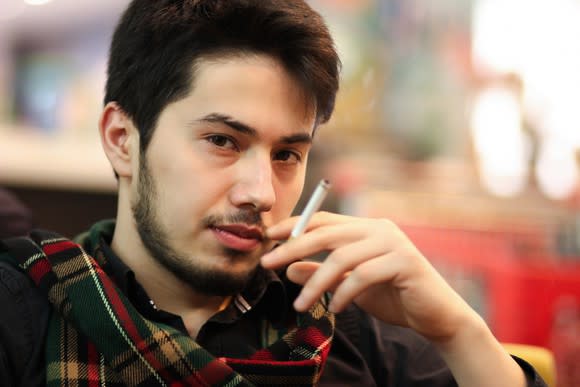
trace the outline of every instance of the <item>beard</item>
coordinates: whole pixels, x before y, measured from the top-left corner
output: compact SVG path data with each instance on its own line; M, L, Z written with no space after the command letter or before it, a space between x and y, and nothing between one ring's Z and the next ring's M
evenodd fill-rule
M196 257L178 251L171 246L169 235L158 218L155 205L157 198L155 183L148 169L145 155L141 155L140 162L137 201L131 206L138 233L143 244L153 259L179 279L187 284L196 292L210 296L225 296L234 295L242 291L259 266L257 265L241 273L233 273L226 270L207 268L196 262ZM201 224L205 227L227 223L243 223L263 227L260 214L252 210L242 210L238 213L228 216L210 216L203 219ZM232 258L245 258L249 253L223 248L222 254Z

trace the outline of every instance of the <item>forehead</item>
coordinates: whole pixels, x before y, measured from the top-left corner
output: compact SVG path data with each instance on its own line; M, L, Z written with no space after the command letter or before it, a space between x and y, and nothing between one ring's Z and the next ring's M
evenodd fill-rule
M280 61L268 55L243 52L236 52L232 53L208 55L200 58L193 64L192 79L190 89L190 95L202 96L213 102L217 100L225 103L234 99L240 103L246 99L250 99L284 103L290 110L308 120L316 116L316 106L315 101L302 83L284 67Z
M285 131L303 128L313 131L315 122L315 109L301 86L277 60L265 55L246 55L213 56L201 59L194 64L192 82L189 94L181 100L169 106L167 110L174 111L191 120L209 114L223 114L248 123L257 128L281 129Z

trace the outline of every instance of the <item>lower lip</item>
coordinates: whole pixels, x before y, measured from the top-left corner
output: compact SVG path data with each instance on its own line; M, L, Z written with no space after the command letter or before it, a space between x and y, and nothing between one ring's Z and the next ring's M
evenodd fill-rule
M260 245L260 241L256 239L250 238L243 238L237 235L220 229L212 228L211 230L220 243L231 249L248 252L253 250Z

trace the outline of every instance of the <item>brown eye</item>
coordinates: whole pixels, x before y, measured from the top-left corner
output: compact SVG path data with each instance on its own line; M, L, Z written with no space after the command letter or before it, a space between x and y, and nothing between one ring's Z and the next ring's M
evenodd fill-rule
M228 137L223 135L212 135L207 137L206 136L206 140L216 146L216 147L230 149L237 149L237 147L233 141Z
M301 157L299 153L292 151L288 150L284 150L276 153L274 159L276 161L278 161L290 164L295 164L300 162L301 161Z

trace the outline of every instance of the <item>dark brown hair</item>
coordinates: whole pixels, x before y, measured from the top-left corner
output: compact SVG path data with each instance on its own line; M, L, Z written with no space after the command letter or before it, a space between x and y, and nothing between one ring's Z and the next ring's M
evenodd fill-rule
M139 130L142 150L146 150L150 141L160 113L169 104L186 96L194 82L194 67L199 59L215 55L266 54L278 60L301 87L310 105L316 109L316 119L319 124L328 121L332 113L338 88L340 63L331 37L322 17L302 0L132 0L116 28L110 48L105 103L116 101L129 116Z

